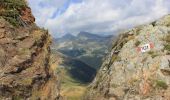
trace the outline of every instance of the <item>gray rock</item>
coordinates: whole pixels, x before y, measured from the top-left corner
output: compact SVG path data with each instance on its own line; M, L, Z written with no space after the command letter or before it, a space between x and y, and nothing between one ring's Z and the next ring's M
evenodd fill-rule
M165 44L169 44L164 38L170 35L169 30L170 32L170 15L167 15L161 19L151 24L140 26L133 29L122 34L117 41L114 48L111 51L110 55L108 55L104 64L102 68L108 67L107 68L104 73L100 71L99 72L93 83L90 87L89 91L93 92L94 94L96 93L100 93L102 97L108 99L115 98L118 100L169 100L170 96L170 56L165 52L164 47ZM141 46L146 44L150 44L150 43L154 44L154 46L150 51L144 52L137 51L137 48ZM108 90L110 90L105 94L102 92L98 90L100 88L104 88L109 86ZM118 53L114 54L117 48L117 47L121 47ZM139 46L135 46L136 41L140 41L140 42ZM116 54L120 59L116 59L112 60L113 59ZM90 98L95 98L95 95L91 95ZM97 89L94 89L92 88L97 85ZM126 40L128 42L123 42L123 44L121 44L121 42ZM128 37L133 36L133 39ZM108 76L103 79L104 76ZM135 33L136 34L131 34L131 33Z

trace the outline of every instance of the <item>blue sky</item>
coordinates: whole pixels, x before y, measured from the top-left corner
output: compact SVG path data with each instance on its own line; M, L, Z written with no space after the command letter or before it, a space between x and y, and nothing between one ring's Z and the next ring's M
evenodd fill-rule
M28 0L28 2L36 19L36 23L41 27L43 27L49 30L51 34L55 37L59 37L67 33L77 34L81 31L85 31L97 34L117 34L117 32L122 30L125 29L131 28L138 25L148 23L170 13L170 0Z

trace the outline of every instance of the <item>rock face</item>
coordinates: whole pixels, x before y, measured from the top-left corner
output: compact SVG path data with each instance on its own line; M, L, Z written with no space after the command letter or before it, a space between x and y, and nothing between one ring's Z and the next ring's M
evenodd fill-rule
M6 19L4 18L9 18L5 14L2 16L0 16L0 99L3 100L21 100L25 99L38 100L54 100L59 99L59 82L54 71L54 67L52 71L52 67L51 69L50 50L51 38L47 31L39 28L35 25L34 24L34 18L31 13L30 9L28 7L24 8L21 8L26 10L20 14L22 22L27 23L27 26L17 26L19 27L14 26ZM0 5L4 10L5 8L6 7L0 4ZM11 1L9 0L4 0L4 5L6 1L10 2ZM13 19L17 17L9 16ZM12 0L11 0L12 3L14 1ZM17 20L19 19L14 19Z
M25 23L30 24L35 22L35 19L31 12L31 9L28 7L27 7L21 10L21 18Z
M89 87L89 90L85 97L85 100L170 100L170 15L167 15L159 20L147 25L140 26L126 32L120 35L117 41L113 44L113 48L109 55L106 58L106 59L93 82ZM152 44L151 50L142 53L140 47L145 44Z

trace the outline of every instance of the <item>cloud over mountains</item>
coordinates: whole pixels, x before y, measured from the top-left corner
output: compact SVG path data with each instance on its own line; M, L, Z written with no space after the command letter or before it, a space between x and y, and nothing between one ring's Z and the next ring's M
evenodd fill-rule
M166 14L170 13L170 0L35 0L29 0L29 3L31 7L36 18L36 23L40 26L47 28L51 33L52 35L57 37L63 35L67 33L71 33L75 34L81 31L87 31L92 33L105 34L113 34L118 31L122 29L130 28L141 24L147 23L161 17Z

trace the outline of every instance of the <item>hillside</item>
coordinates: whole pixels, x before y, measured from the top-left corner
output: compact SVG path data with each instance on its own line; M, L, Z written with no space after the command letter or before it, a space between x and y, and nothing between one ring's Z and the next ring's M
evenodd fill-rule
M62 54L58 52L54 51L52 53L52 59L55 63L55 61L60 61L57 65L58 65L57 70L56 70L60 78L61 84L61 91L60 91L63 98L67 100L80 100L85 92L86 89L88 84L94 79L96 72L97 71L93 68L92 68L86 64L78 60L74 59L73 59ZM57 59L59 58L60 60Z
M51 67L51 60L50 58L51 54L50 50L51 38L48 31L41 29L34 24L35 19L31 12L31 9L27 5L26 0L1 0L0 3L0 99L3 100L45 100L49 99L51 100L55 100L60 98L59 89L59 82L55 72Z
M143 25L132 29L128 31L121 34L116 42L114 43L113 48L103 64L95 79L90 86L86 96L85 95L85 100L170 100L170 15L167 15L159 20L147 25Z
M58 52L56 52L54 53L53 51L53 59L55 59L55 57L59 57L61 60L60 65L59 63L58 69L64 69L67 73L67 75L71 77L76 81L80 83L84 84L88 83L92 81L96 74L96 70L93 68L84 63L83 62L76 59L71 58L62 54Z
M103 57L107 54L110 46L111 46L111 42L114 37L112 36L101 36L94 34L93 34L86 32L81 32L76 36L74 36L70 34L67 34L61 38L55 39L54 38L54 42L51 49L56 50L65 55L69 56L69 57L77 59L96 69L97 69L101 66Z

